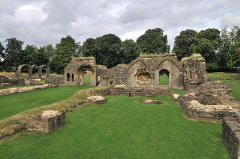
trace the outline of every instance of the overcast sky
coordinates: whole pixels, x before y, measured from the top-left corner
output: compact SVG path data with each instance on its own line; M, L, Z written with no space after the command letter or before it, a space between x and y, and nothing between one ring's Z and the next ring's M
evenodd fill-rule
M83 43L87 38L94 38L109 33L117 34L122 40L129 39L135 39L141 35L148 29L158 27L163 29L168 36L169 45L173 46L175 36L181 31L188 28L199 30L210 28L216 28L220 29L231 26L236 25L240 26L240 0L47 0L1 0L0 9L0 42L8 38L13 37L23 40L25 44L33 44L38 46L42 46L50 43L54 45L59 42L61 37L68 35L74 37L76 41Z

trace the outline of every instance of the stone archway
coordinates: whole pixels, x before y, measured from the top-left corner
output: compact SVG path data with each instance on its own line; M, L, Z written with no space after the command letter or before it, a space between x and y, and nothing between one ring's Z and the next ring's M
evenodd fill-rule
M78 85L91 85L95 86L96 84L96 71L95 73L94 68L90 65L82 65L78 67L77 72L77 81Z
M23 65L19 65L17 71L16 73L15 71L15 75L17 79L21 78L22 69L25 67L27 68L28 74L28 78L31 78L31 67L30 69L31 66L27 64L21 64Z
M159 85L159 79L162 71L168 72L169 84L169 88L174 89L183 89L182 73L181 70L180 64L179 64L175 61L173 61L167 58L166 58L161 61L160 62L157 66L155 70L154 81L154 85Z
M159 85L169 86L169 80L170 72L168 71L169 70L163 69L159 71Z

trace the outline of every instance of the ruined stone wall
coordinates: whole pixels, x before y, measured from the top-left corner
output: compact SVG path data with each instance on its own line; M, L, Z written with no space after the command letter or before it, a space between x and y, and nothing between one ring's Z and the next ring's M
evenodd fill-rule
M225 145L233 159L239 159L240 157L240 125L239 125L240 123L234 120L232 120L228 118L224 118L222 122L222 138Z
M64 80L66 85L83 85L84 83L83 79L85 74L86 74L86 71L90 71L91 73L91 85L96 86L96 63L95 58L91 57L78 57L72 59L71 63L68 64L64 70Z
M181 61L182 68L183 72L183 77L184 89L188 90L193 89L197 87L201 84L210 80L210 79L207 74L206 69L205 59L199 54L194 54L189 57L183 58Z
M108 70L109 84L114 84L118 85L120 84L124 84L125 77L125 73L127 68L127 65L125 64L118 64L118 65L109 69Z
M171 92L166 90L160 89L157 87L128 87L124 85L117 85L113 87L111 87L108 89L109 95L113 95L116 96L120 95L135 96L147 96L151 97L159 95L171 95Z
M183 88L182 77L182 69L180 64L175 55L176 54L162 54L160 55L145 55L141 56L135 60L130 63L126 72L125 78L125 84L132 87L137 86L148 86L152 85L157 86L159 85L160 71L164 71L168 72L169 78L169 88L177 89L181 89Z
M0 89L0 96L3 96L15 94L25 92L36 90L39 90L48 88L57 87L56 85L48 84L43 84L45 85L41 85L29 87L24 87L12 88L4 89Z

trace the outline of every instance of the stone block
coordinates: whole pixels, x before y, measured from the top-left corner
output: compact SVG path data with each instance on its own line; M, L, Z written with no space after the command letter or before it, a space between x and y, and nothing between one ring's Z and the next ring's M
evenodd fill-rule
M65 121L65 112L61 112L52 110L48 110L46 111L42 111L44 112L40 115L34 118L32 122L31 122L29 126L29 130L39 131L40 132L45 133L49 133L55 130L63 125L64 125Z

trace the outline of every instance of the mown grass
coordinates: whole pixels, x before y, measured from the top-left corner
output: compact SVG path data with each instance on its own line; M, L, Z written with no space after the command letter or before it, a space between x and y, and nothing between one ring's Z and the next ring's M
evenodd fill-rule
M91 83L91 75L87 73L87 74L84 75L83 79L83 83L86 85L90 85Z
M4 96L0 97L0 120L11 116L19 113L23 111L37 107L46 105L60 101L68 98L74 94L77 90L89 88L89 86L60 86L62 87L51 88L42 90L38 90L34 91L21 93L8 96Z
M54 132L48 135L37 133L24 133L11 140L0 145L0 158L17 159L64 159L68 158L75 159L114 159L166 159L230 159L230 158L221 140L221 124L187 120L183 116L183 111L179 105L174 103L170 96L161 96L154 98L165 102L161 105L150 105L142 104L138 101L146 97L135 97L119 96L117 97L108 97L108 102L103 105L99 105L93 104L85 106L75 110L71 113L68 113L66 117L66 125Z
M240 101L240 73L228 73L220 72L216 72L214 73L208 73L208 74L211 78L212 79L216 81L219 80L223 82L229 86L232 90L232 94L235 99L239 101Z
M159 78L159 85L169 85L169 77L166 75L161 75Z

